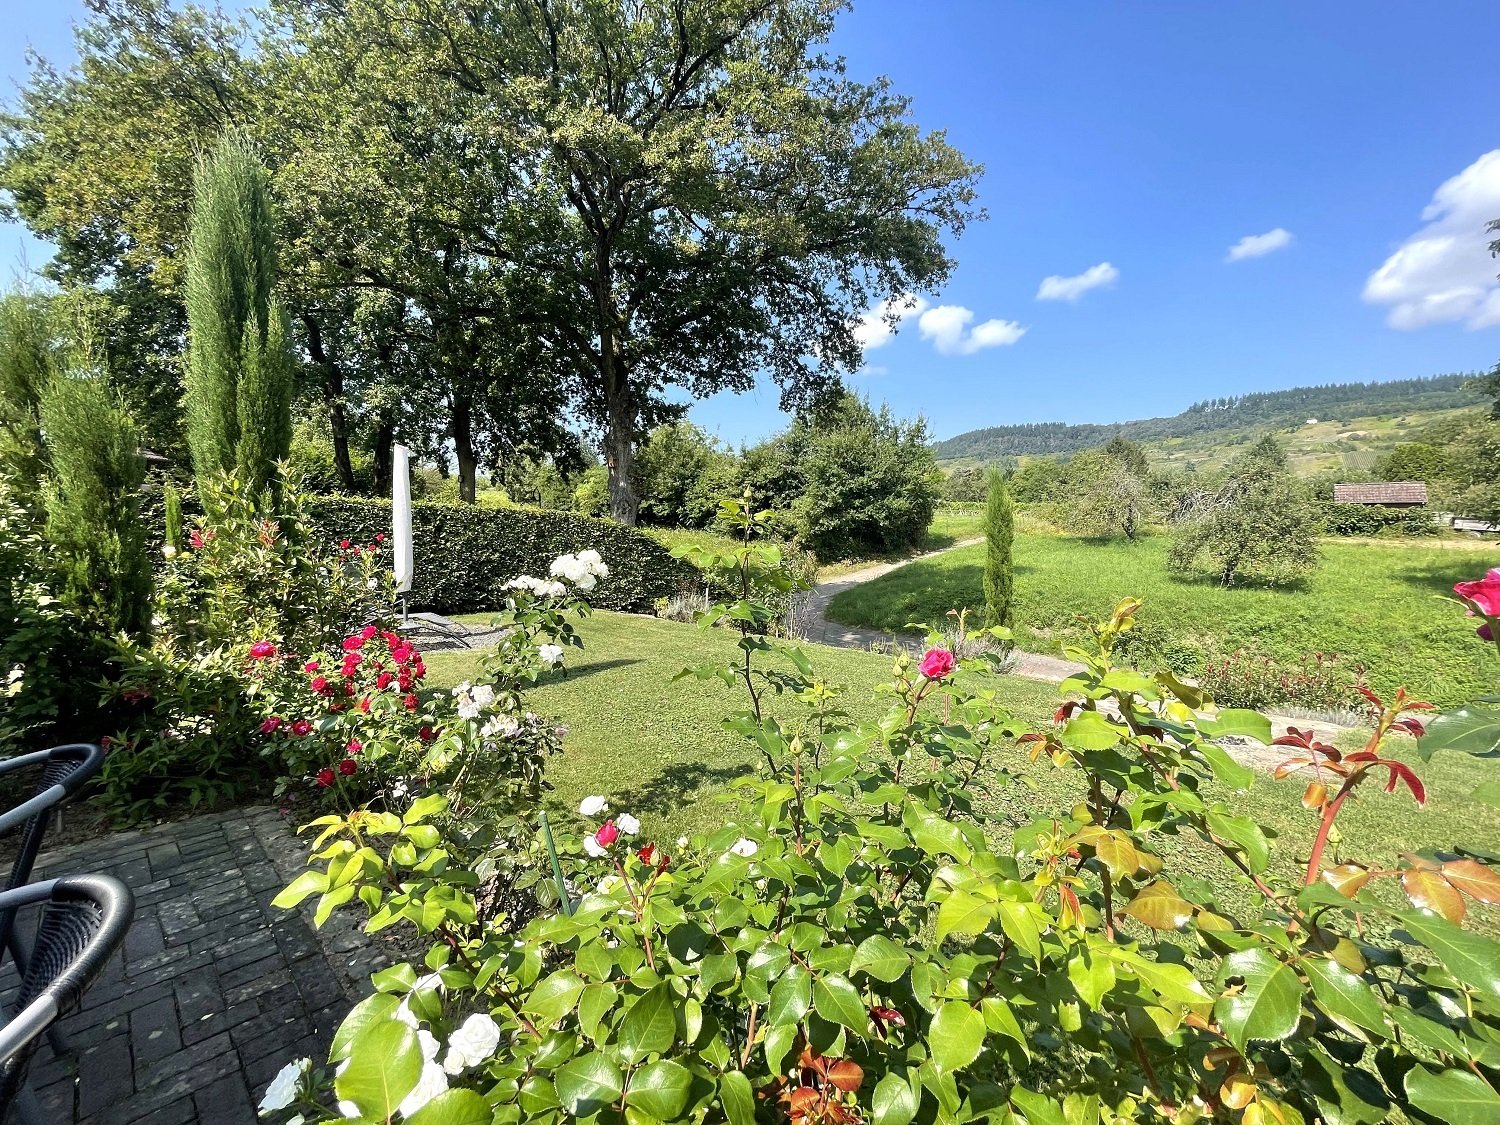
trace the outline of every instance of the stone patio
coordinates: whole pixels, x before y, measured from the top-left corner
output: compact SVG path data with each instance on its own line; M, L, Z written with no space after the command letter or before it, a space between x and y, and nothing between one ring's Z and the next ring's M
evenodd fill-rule
M266 1084L287 1060L306 1054L322 1060L337 1024L366 989L368 973L384 959L349 919L337 920L322 932L313 931L308 911L289 912L270 907L270 900L302 865L306 855L277 809L248 808L112 835L42 855L35 878L85 872L114 874L136 893L136 917L124 944L86 996L83 1008L60 1023L70 1051L59 1057L43 1042L32 1063L31 1080L48 1122L120 1123L249 1125ZM17 980L8 961L0 985L11 993ZM23 916L21 932L30 940L32 921Z

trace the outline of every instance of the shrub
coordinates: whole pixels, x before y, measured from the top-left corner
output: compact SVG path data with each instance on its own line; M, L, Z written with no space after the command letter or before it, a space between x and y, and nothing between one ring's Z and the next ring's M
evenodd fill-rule
M1325 502L1319 506L1324 530L1332 535L1370 537L1381 535L1395 535L1409 537L1425 537L1438 535L1440 529L1428 508L1400 509L1368 505Z
M1238 650L1231 655L1207 659L1198 675L1198 686L1221 706L1250 708L1289 707L1318 712L1350 712L1364 709L1359 690L1363 680L1364 669L1340 663L1336 654L1314 653L1291 665L1279 663L1268 656Z
M596 607L620 610L649 610L657 598L668 597L698 578L690 566L672 557L668 550L640 531L609 522L562 512L516 508L485 510L468 505L417 502L413 504L415 578L409 600L412 607L455 613L489 610L505 603L505 583L519 575L545 572L554 556L596 548L610 568L610 575L589 598ZM367 543L391 530L391 505L385 500L318 496L305 501L309 523L325 540Z
M987 483L988 493L984 524L986 543L984 588L989 624L1009 627L1012 623L1012 609L1014 590L1014 569L1012 553L1014 534L1014 510L1005 476L998 469L991 469Z
M320 894L318 918L357 895L377 927L392 919L394 902L431 946L423 964L385 969L335 1037L328 1068L290 1062L262 1102L263 1113L326 1122L342 1112L383 1121L793 1122L797 1125L932 1122L1308 1121L1407 1118L1466 1121L1498 1100L1484 1054L1500 1034L1500 944L1461 925L1473 903L1500 898L1500 876L1478 859L1448 853L1363 863L1334 825L1349 796L1372 778L1425 802L1422 780L1384 749L1388 738L1424 731L1404 693L1375 706L1375 728L1363 750L1344 754L1300 730L1276 740L1290 755L1275 776L1305 774L1308 839L1282 842L1223 799L1256 779L1215 742L1234 736L1272 742L1270 722L1250 710L1202 718L1203 695L1167 674L1151 677L1115 664L1113 647L1140 605L1126 601L1069 657L1085 665L1051 723L1030 731L996 703L989 661L958 662L946 648L896 659L884 718L856 725L801 650L745 633L739 660L686 673L748 687L752 706L727 720L766 757L763 775L738 783L727 824L691 842L641 839L639 820L600 795L582 801L583 837L561 841L574 893L517 935L483 919L483 890L446 861L462 837L439 797L403 814L363 811L321 820L314 866L276 899L284 906ZM1042 809L1020 826L991 810L990 788L1015 782L1002 763L1012 742L1078 777L1076 806ZM756 691L794 692L806 711L796 723L759 715ZM711 613L754 621L763 613L743 598ZM752 549L748 574L779 572ZM1190 840L1218 877L1183 858Z

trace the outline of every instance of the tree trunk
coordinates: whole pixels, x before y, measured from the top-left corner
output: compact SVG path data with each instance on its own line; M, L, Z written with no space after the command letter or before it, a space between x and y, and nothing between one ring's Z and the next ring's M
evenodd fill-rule
M312 313L304 312L301 316L307 335L309 356L324 372L323 398L328 411L335 466L342 488L350 494L357 491L349 448L347 416L344 407L344 386L342 370L326 351L323 342L320 324Z
M383 411L377 417L373 445L373 491L376 496L387 496L391 494L393 460L393 446L395 442L395 423L393 411Z
M457 464L460 502L473 504L476 500L476 458L473 439L472 403L466 396L455 394L453 401L451 432L454 441Z
M618 311L614 301L612 275L608 244L601 244L596 251L595 294L599 324L599 365L605 409L604 454L607 467L611 517L618 523L632 527L637 526L639 503L632 484L636 421L626 363L622 355Z

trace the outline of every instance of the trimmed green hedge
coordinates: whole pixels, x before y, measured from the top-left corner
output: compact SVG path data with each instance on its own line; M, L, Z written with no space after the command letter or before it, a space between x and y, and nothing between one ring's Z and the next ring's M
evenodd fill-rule
M1428 508L1396 508L1373 505L1326 502L1321 505L1326 532L1333 535L1366 537L1380 535L1391 536L1426 537L1438 535L1440 530Z
M410 607L451 614L495 609L503 599L503 585L522 573L546 578L551 560L560 555L595 548L610 568L610 576L587 596L591 606L619 610L649 610L655 601L700 581L697 571L644 533L610 522L563 512L528 509L482 509L469 505L421 501L413 502L414 576ZM388 549L391 530L391 502L377 499L328 496L310 498L307 506L317 532L331 540L370 544L377 533L384 533Z

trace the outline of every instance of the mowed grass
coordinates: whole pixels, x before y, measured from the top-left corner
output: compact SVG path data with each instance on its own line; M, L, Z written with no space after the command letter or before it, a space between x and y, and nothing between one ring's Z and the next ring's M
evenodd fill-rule
M983 536L983 506L967 506L959 509L938 509L920 543L909 551L849 559L820 561L817 576L818 581L827 581L879 563L897 561L951 548L957 544Z
M1162 625L1178 640L1205 657L1246 649L1292 663L1320 651L1366 666L1369 682L1380 692L1404 685L1417 695L1447 706L1493 690L1500 681L1500 663L1493 648L1475 639L1473 623L1450 597L1454 582L1477 577L1500 562L1500 550L1493 543L1462 550L1451 544L1415 545L1379 541L1323 543L1321 566L1301 587L1274 589L1246 585L1225 590L1212 581L1185 579L1167 572L1167 537L1107 542L1032 532L1018 535L1015 543L1017 639L1024 649L1045 652L1088 636L1078 615L1097 620L1128 595L1145 599L1141 622ZM912 622L938 622L952 608L982 606L983 545L977 545L912 564L844 592L833 600L828 613L836 621L897 632Z
M549 763L549 808L560 823L575 821L578 801L590 794L609 795L615 809L632 811L642 819L644 834L664 842L718 827L733 818L733 806L714 800L737 778L754 773L759 755L746 740L723 729L723 717L742 705L742 696L717 681L671 680L682 667L729 657L734 638L719 629L705 634L694 626L644 617L600 612L579 623L585 651L569 653L569 672L542 684L529 695L530 706L569 725L564 752ZM1386 795L1372 782L1340 814L1344 854L1389 865L1402 853L1463 843L1494 849L1500 842L1500 812L1468 798L1481 782L1500 777L1500 764L1445 753L1422 766L1405 738L1394 741L1391 752L1417 765L1429 788L1428 805L1419 811L1406 794ZM1080 772L1029 761L1020 747L1007 747L998 754L985 778L984 803L1012 827L1073 807L1084 795ZM1315 828L1314 818L1300 806L1301 783L1260 776L1247 792L1207 789L1237 812L1250 813L1283 839L1277 850L1277 868L1293 875ZM846 686L845 707L858 720L877 718L889 704L872 696L872 687L889 679L890 659L877 654L805 645L821 675ZM1225 863L1199 841L1164 837L1157 841L1174 865L1222 888L1228 907L1244 900L1227 878ZM992 685L1016 715L1037 726L1049 720L1059 698L1055 686L1001 676ZM441 652L427 658L433 686L450 686L477 674L478 652ZM770 712L791 719L799 709L787 700L771 700Z

